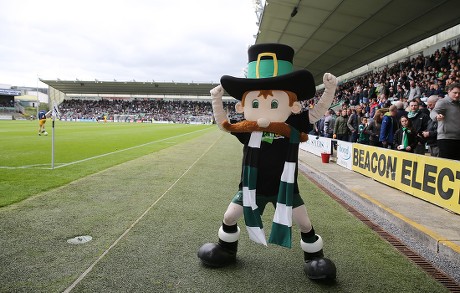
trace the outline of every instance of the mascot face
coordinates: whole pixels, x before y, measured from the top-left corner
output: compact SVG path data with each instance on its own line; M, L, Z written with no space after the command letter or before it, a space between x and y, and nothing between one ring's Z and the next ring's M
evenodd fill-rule
M260 127L267 127L272 122L285 122L292 113L296 114L301 111L301 106L299 102L295 101L295 94L288 95L288 92L279 90L258 90L256 91L250 91L246 93L242 101L236 104L236 111L239 113L244 113L245 120L252 121L256 121Z

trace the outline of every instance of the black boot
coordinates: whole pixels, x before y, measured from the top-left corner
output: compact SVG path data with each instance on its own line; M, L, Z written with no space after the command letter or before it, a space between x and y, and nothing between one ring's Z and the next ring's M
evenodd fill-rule
M307 262L317 258L323 258L324 256L323 250L322 249L317 252L313 253L308 253L304 251L304 258L305 262Z
M207 243L201 246L198 252L198 256L201 260L203 264L212 267L222 267L227 266L236 262L236 256L238 244L238 240L240 232L239 227L236 233L227 233L223 231L222 226L219 230L219 241L216 243ZM222 240L225 239L226 241Z
M334 263L328 258L324 258L323 249L323 245L322 238L317 235L317 240L313 243L306 243L301 240L301 246L304 251L304 272L306 273L307 277L313 280L326 280L330 281L336 279L336 267Z

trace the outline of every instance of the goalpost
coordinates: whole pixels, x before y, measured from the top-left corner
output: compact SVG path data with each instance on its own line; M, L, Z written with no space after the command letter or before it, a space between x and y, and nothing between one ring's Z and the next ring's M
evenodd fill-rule
M56 117L59 118L60 114L58 108L59 104L63 102L66 97L66 95L62 92L53 88L53 87L49 86L49 91L48 91L50 103L51 104L50 109L52 112L52 148L51 169L54 169L55 161L55 124Z

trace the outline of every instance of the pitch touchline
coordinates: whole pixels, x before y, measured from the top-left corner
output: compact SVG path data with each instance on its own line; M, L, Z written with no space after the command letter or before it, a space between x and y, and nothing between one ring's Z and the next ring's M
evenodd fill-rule
M180 137L188 135L197 132L206 130L208 129L200 129L202 130L198 130L191 132L175 136L166 138L159 140L153 141L139 145L107 153L95 156L80 160L62 164L63 165L55 166L54 170L55 169L56 169L79 163L85 162L90 160L99 158L118 153L134 149L148 145ZM50 169L52 168L47 168Z
M36 164L34 165L17 166L16 167L10 166L0 166L1 169L24 169L33 168L41 166L46 166L50 164ZM48 168L37 168L40 169L50 169Z
M194 161L175 182L172 183L163 194L146 209L139 218L138 218L113 242L90 266L63 292L66 293L70 292L73 289L86 277L98 263L100 261L107 255L109 251L117 245L119 241L123 239L138 222L160 201L179 181L193 168L196 163L202 159L217 142L222 135L212 143L201 156Z
M207 130L209 129L200 129L202 130L197 130L192 132L186 133L179 135L162 139L160 140L153 141L139 145L138 145L123 149L91 157L80 160L67 163L55 163L59 166L55 166L54 169L56 169L64 167L71 165L80 163L99 158L118 153L134 149L148 145L180 137L184 136L198 132ZM35 165L30 165L13 167L5 166L0 166L0 169L22 169L35 168L35 167L48 165L50 164L37 164ZM53 168L50 168L36 168L38 169L42 169L49 170Z

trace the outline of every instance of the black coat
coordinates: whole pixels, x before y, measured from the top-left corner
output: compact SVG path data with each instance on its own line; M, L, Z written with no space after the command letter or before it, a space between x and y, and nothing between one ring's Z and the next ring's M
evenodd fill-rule
M431 119L429 116L424 113L420 111L413 117L408 119L411 121L412 127L416 133L418 138L418 143L419 141L422 145L423 144L427 141L426 140L421 133L429 128L428 127L429 122L430 123Z
M426 141L427 145L432 146L436 146L437 144L437 133L438 121L436 120L430 120L427 130L429 132L429 136Z
M413 153L418 143L418 142L415 130L413 129L409 129L410 133L407 133L408 137L408 146L412 147L411 148L411 150L409 152ZM397 130L394 136L394 148L397 149L397 145L398 146L403 144L403 132L402 128L401 128ZM406 151L407 153L407 150L400 150L402 151Z

